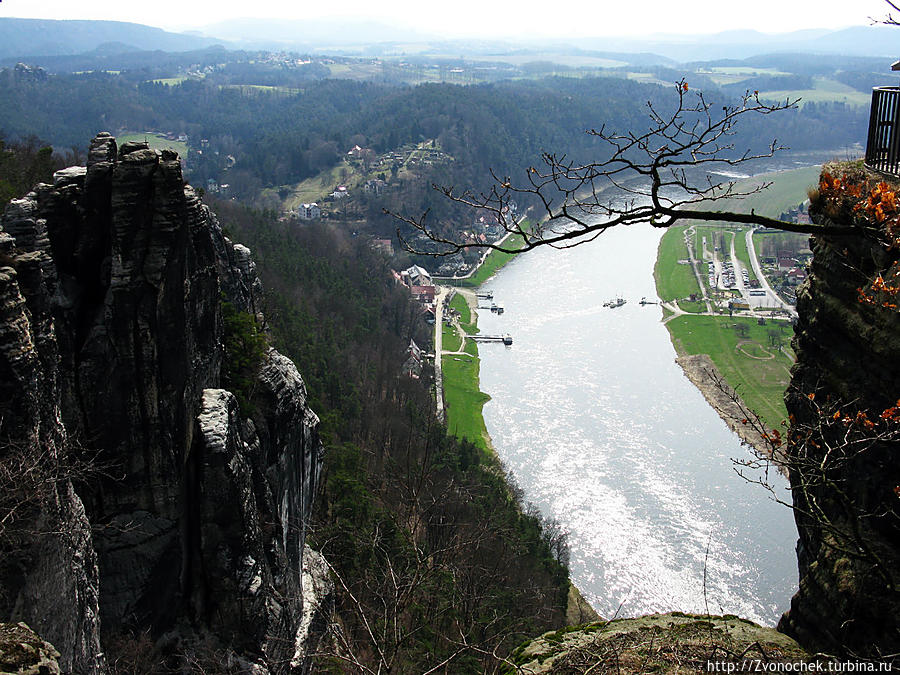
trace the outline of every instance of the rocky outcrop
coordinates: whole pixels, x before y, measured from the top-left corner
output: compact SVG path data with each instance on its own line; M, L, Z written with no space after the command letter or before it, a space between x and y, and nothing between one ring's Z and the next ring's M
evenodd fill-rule
M799 538L800 588L778 627L812 649L876 658L900 652L900 598L895 581L900 564L900 519L897 514L900 465L897 461L898 427L884 416L900 400L900 317L894 301L880 297L872 282L880 276L887 281L898 268L898 249L886 246L883 236L812 237L813 258L807 281L798 294L799 319L793 344L797 358L786 400L792 423L787 451ZM848 222L821 200L810 208L817 222Z
M75 488L64 470L49 499L30 506L31 530L58 533L20 538L18 563L4 563L2 584L15 577L24 582L16 598L5 598L0 611L25 620L60 650L62 669L93 673L104 668L98 636L149 630L152 636L177 633L182 644L201 633L241 660L276 673L302 663L303 594L301 590L304 536L321 459L316 417L307 407L304 383L291 362L272 349L265 354L243 414L233 394L221 388L224 341L221 298L239 310L257 314L260 288L249 250L225 239L215 218L183 181L177 154L152 150L144 143L117 144L109 134L99 134L91 143L87 167L68 169L5 209L0 234L0 365L4 448L45 449L57 464L91 474Z
M60 654L54 647L32 631L27 624L21 622L17 624L0 623L0 673L14 673L18 675L57 675L61 673L59 662Z
M675 612L624 619L595 622L547 633L520 646L510 655L517 672L525 675L583 673L659 673L676 674L692 672L750 672L764 664L767 670L778 672L807 672L802 664L812 661L812 657L793 640L771 628L766 628L735 616L690 615Z

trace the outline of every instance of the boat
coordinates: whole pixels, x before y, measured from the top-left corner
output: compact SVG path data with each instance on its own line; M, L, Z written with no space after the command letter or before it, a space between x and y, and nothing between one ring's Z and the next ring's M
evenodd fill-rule
M607 303L603 303L605 307L615 308L620 307L626 303L626 300L621 297L618 297L612 300Z

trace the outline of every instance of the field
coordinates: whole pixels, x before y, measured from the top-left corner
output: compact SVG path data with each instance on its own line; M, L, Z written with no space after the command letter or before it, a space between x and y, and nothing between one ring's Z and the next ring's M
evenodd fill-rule
M187 158L188 148L186 143L177 141L170 141L154 132L144 132L138 133L130 132L117 135L116 139L119 146L126 142L135 141L147 141L152 149L161 150L170 148L176 151L182 159Z
M708 354L729 384L736 389L748 407L758 413L769 427L778 428L787 415L783 401L783 395L788 383L793 359L788 345L793 331L789 323L769 320L762 326L750 319L704 316L684 316L674 318L666 324L679 355L694 354ZM745 326L741 330L734 326Z
M459 351L461 346L461 339L457 333L456 328L445 323L442 327L442 345L444 351Z
M285 190L289 193L282 203L285 209L293 209L303 203L320 202L339 185L346 186L351 193L362 188L366 181L383 176L390 177L394 160L390 154L378 156L367 170L361 162L344 158L335 166L294 185L283 186L278 189L272 188L268 191L274 195ZM407 165L421 160L428 154L437 151L443 161L452 161L453 157L441 151L439 145L432 147L430 140L419 143L417 147L405 146L402 150L405 154L397 175L398 179L411 179L416 175Z
M666 231L660 241L654 273L658 294L662 300L667 301L689 297L692 293L699 294L700 290L690 265L679 264L677 260L684 260L688 258L688 252L684 242L684 232L687 226L673 226Z
M871 103L871 93L861 92L835 80L822 77L814 77L813 89L804 90L768 91L760 93L760 98L772 101L783 101L787 98L794 100L800 98L800 105L812 102L842 102L850 105L867 106Z
M447 427L450 432L461 438L468 438L487 453L493 453L482 415L483 404L491 398L480 391L479 373L480 365L477 344L472 340L466 340L464 355L445 354L442 359L444 399ZM461 293L457 293L450 302L450 307L459 312L460 327L468 334L475 334L479 331L467 299ZM443 340L445 341L444 350L459 349L460 339L454 335L452 344L447 345L447 330L445 326Z
M484 261L472 276L464 279L446 280L446 283L456 286L469 288L478 287L488 279L513 258L515 254L492 250L488 254ZM511 249L517 249L521 247L522 243L521 237L517 235L513 235L502 245Z
M488 437L482 414L483 405L489 400L488 396L479 390L479 375L480 363L479 358L465 355L444 355L442 361L444 399L447 427L450 432L461 438L467 438L487 452L489 450Z
M735 254L744 266L748 273L750 280L755 280L757 277L750 263L750 258L746 241L745 230L741 229L734 234Z
M741 191L751 190L766 183L772 183L769 187L754 195L743 199L735 198L723 199L710 206L717 211L749 212L752 208L758 214L771 217L777 217L782 213L806 200L808 188L818 185L820 167L814 166L772 174L766 174L744 179L738 180L736 186Z

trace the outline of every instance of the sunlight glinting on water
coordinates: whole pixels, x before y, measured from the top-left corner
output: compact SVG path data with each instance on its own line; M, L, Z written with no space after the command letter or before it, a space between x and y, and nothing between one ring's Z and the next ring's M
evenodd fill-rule
M547 515L557 518L569 532L572 580L605 617L677 610L737 614L771 626L786 608L796 586L795 531L790 511L771 502L763 489L745 483L733 471L732 457L746 457L748 452L680 371L657 305L638 306L641 296L656 300L651 271L660 234L647 228L610 231L593 244L568 251L537 250L514 261L487 285L506 313L478 312L482 334L511 333L515 344L508 348L493 344L480 345L482 389L493 398L485 407L486 423L500 457L514 473L529 499ZM623 308L609 309L601 305L619 293L629 301Z

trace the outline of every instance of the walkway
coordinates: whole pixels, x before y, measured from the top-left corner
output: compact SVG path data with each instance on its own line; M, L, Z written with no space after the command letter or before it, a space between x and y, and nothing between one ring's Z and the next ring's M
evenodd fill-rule
M434 344L435 348L434 365L435 394L436 404L436 414L440 422L445 421L445 416L443 398L442 361L441 357L442 353L443 311L445 301L448 296L451 289L441 286L436 286L435 303L435 329Z

